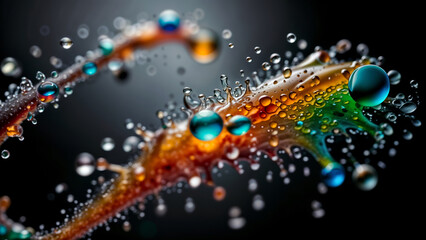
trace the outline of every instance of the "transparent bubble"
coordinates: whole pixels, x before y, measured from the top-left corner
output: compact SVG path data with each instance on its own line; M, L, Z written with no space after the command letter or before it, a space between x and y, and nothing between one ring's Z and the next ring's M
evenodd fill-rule
M101 142L101 148L105 151L110 151L114 149L115 145L115 143L113 139L109 137L104 138Z
M403 104L402 104L400 108L401 111L407 114L409 114L413 112L417 109L417 105L415 103L411 102L407 102Z
M401 79L401 75L398 71L394 70L391 70L387 73L390 81L390 84L395 85L399 84Z
M369 52L369 49L367 45L363 43L359 43L361 44L358 44L357 48L357 52L362 56L367 56Z
M4 59L3 60L1 63L1 69L2 73L6 76L13 77L18 77L21 75L22 71L22 69L16 59L15 59L11 57L8 57Z
M42 54L42 51L40 47L36 45L34 45L30 47L29 51L31 55L35 58L40 58Z
M352 45L350 41L346 39L343 39L339 41L338 42L336 45L336 51L341 54L342 54L350 50Z
M377 184L378 178L376 170L374 168L367 164L358 164L352 174L352 179L355 185L360 189L366 191L368 191L374 188Z
M308 44L306 40L302 39L300 40L299 40L297 44L298 44L298 48L301 50L305 50L306 49Z
M96 163L95 158L89 153L82 153L78 155L75 162L75 168L77 173L81 176L88 176L92 174L94 172Z
M72 47L73 43L73 42L70 38L66 37L63 37L62 39L61 37L60 44L64 49L70 49Z
M135 152L139 150L138 145L139 145L141 141L140 138L139 138L135 136L129 136L124 140L123 144L122 148L123 147L124 152Z
M263 62L265 63L262 63L262 69L265 71L267 71L271 69L271 65L267 62Z
M222 37L225 39L230 39L232 36L232 32L228 29L224 29L222 32Z
M257 47L254 47L254 50L256 54L260 54L261 52L261 48L259 46L255 46Z
M85 39L88 38L89 34L89 27L87 25L83 24L79 26L77 30L77 34L81 39Z
M5 149L1 151L1 155L2 159L8 159L10 156L10 152L7 150Z
M297 39L296 35L293 33L288 33L286 37L287 41L290 43L294 43Z
M274 64L278 64L281 60L281 58L279 54L278 53L275 53L271 54L270 58L270 62Z

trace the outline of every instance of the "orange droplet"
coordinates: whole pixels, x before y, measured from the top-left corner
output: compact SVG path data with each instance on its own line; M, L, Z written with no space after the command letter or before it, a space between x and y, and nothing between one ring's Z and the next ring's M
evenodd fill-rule
M213 192L213 196L216 201L222 201L226 196L226 191L223 187L219 186L215 187Z
M263 97L262 95L259 99L260 104L265 107L271 104L272 100L269 96L265 95Z

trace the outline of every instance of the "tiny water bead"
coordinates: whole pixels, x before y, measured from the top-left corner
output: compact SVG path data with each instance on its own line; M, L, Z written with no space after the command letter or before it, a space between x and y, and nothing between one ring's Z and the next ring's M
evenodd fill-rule
M194 115L190 122L190 130L193 135L198 139L204 141L208 141L213 139L217 137L221 133L223 126L223 121L221 117L215 112L210 110L202 110Z
M59 88L55 83L48 81L44 82L42 82L39 86L37 90L38 92L38 98L41 102L46 103L48 103L55 99L56 99L59 94Z
M292 72L291 68L287 67L285 67L282 71L282 73L285 79L287 79L291 77L292 73Z
M337 187L341 185L344 181L345 177L345 173L343 168L340 164L333 162L328 164L327 165L326 167L322 169L321 174L322 177L325 184L330 187Z
M297 39L296 35L293 33L288 33L286 37L287 41L290 43L294 43Z
M271 54L270 58L270 62L273 64L278 64L281 60L281 58L279 54L278 53L275 53Z
M162 30L169 32L176 30L179 27L180 23L180 17L178 13L176 11L172 10L166 10L159 14L158 20L159 26L160 26Z
M112 39L106 37L99 40L99 47L101 50L103 55L107 56L108 55L112 53L114 49L114 43Z
M87 176L91 175L94 171L96 166L96 161L94 157L91 154L87 153L82 153L78 155L75 162L75 168L77 173L81 176Z
M254 50L256 54L260 54L261 52L261 48L259 46L255 46L257 47L254 47Z
M390 81L390 84L395 85L399 84L401 79L401 75L398 71L394 70L391 70L387 73Z
M351 97L358 103L362 105L372 107L381 104L387 97L389 93L390 88L390 84L388 76L385 71L381 68L377 66L373 65L366 65L359 68L353 71L349 79L348 86Z
M249 131L251 126L251 121L248 117L240 115L236 115L231 118L226 126L227 129L231 134L239 136L243 135Z
M371 166L367 164L359 164L354 170L352 174L352 179L356 186L360 189L366 191L372 190L377 184L378 180L378 178L376 170Z
M115 143L113 139L109 137L104 138L101 142L101 148L105 151L110 151L114 149L115 145Z
M70 49L72 47L73 43L73 42L70 38L66 37L63 37L60 41L60 45L65 49Z
M1 155L2 159L8 159L10 156L10 152L7 150L5 149L1 151Z
M85 74L90 75L94 75L97 71L97 67L95 63L93 62L88 62L83 65L82 70Z
M267 62L263 62L262 65L262 69L265 71L267 71L271 69L271 65Z
M232 32L228 29L224 29L222 32L222 37L225 39L230 39L232 36Z
M14 77L18 77L22 72L22 70L17 60L11 57L8 57L4 59L3 60L1 63L1 71L5 76Z

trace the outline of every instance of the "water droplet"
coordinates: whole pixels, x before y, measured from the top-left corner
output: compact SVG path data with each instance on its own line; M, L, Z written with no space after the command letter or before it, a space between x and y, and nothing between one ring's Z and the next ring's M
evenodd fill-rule
M222 201L226 196L226 191L223 187L219 186L218 186L214 188L213 192L213 196L216 201Z
M89 27L87 25L83 24L84 25L80 25L77 30L77 35L82 39L86 39L89 35Z
M296 35L293 33L288 33L286 37L288 42L290 43L294 43L297 39Z
M73 42L70 38L66 37L63 37L60 41L60 45L65 49L70 49L72 47L73 43Z
M253 59L249 56L247 56L246 59L247 62L250 63L251 63Z
M356 69L352 73L349 79L348 86L351 97L358 103L362 105L372 107L382 103L387 97L390 89L390 84L388 76L385 71L381 68L377 66L373 65L367 65Z
M37 71L36 75L36 79L39 81L43 81L47 78L46 77L41 71Z
M235 230L243 228L245 226L246 222L245 218L239 217L235 218L232 218L228 220L228 224L230 228Z
M165 11L161 12L158 18L158 22L160 27L165 31L170 32L174 31L179 27L180 21L180 17L178 13L176 11L172 10L163 10Z
M233 47L234 49L234 43L230 43L229 42L228 47L232 49Z
M249 179L248 184L248 189L250 192L254 192L256 191L258 187L258 183L257 183L256 179Z
M369 49L367 45L363 43L359 43L361 44L358 44L357 48L357 52L362 56L367 56L369 52Z
M140 138L139 138L135 136L130 136L126 138L123 143L123 151L126 152L136 152L140 149L138 147L141 142Z
M270 70L271 66L268 62L263 62L262 64L262 68L265 72L266 71Z
M82 68L83 73L85 73L87 75L94 75L97 71L97 67L95 63L93 62L88 62L84 64Z
M237 116L233 116L228 122L226 126L227 129L231 134L239 136L243 135L249 131L251 126L251 120L247 117L240 115L235 115Z
M282 73L285 79L287 79L291 77L292 73L292 72L291 68L287 67L285 67L282 71Z
M281 59L280 55L278 53L275 53L271 54L270 58L270 62L274 64L276 64L280 63Z
M408 114L409 114L413 112L417 109L417 105L415 103L411 102L407 102L402 105L401 104L400 110L405 113Z
M10 152L7 150L5 149L1 151L1 155L2 159L8 159L10 156Z
M59 75L57 71L52 71L51 74L52 79L53 78L57 78Z
M189 185L193 188L197 188L199 185L200 187L200 185L202 181L200 177L198 176L194 176L190 178L189 181Z
M159 203L156 208L155 211L156 215L159 216L164 216L167 212L167 206L163 203Z
M261 48L259 46L255 46L257 47L254 47L254 50L256 54L260 54L261 52Z
M213 139L217 137L221 133L223 126L223 120L218 114L213 111L209 110L202 110L194 115L190 122L190 130L193 135L198 139L204 141L208 141Z
M387 73L390 81L390 84L395 85L399 84L401 79L401 75L398 71L394 70L391 70Z
M23 95L24 93L24 95L29 92L33 89L33 85L30 79L26 78L27 77L22 77L20 85L20 88Z
M358 165L357 165L352 174L352 179L355 185L360 189L366 191L372 190L377 184L378 178L376 170L374 168L367 164L360 164Z
M265 203L261 195L255 195L253 198L252 206L254 210L259 211L263 209L265 205Z
M12 57L8 57L4 59L3 60L1 63L1 69L2 73L6 76L12 77L16 77L20 76L22 72L22 68L21 68L19 63L13 58Z
M336 45L336 51L341 54L342 54L350 50L352 45L350 41L346 39L343 39L339 41L338 42Z
M75 162L75 168L77 173L81 176L88 176L92 174L94 172L95 168L96 162L94 158L91 154L87 153L82 153L78 155Z
M42 51L40 47L36 45L34 45L30 47L29 51L31 55L35 58L40 58L42 54Z
M122 226L123 230L123 231L128 232L131 230L131 225L128 221L124 221Z
M322 177L325 184L330 187L337 187L341 185L344 181L345 177L345 173L343 168L340 164L333 162L327 164L327 166L322 169L321 174Z
M306 40L302 39L298 41L298 47L300 50L304 50L306 49L308 44Z
M232 32L228 29L224 29L222 32L222 37L225 39L230 39L232 36Z
M410 82L410 86L413 88L418 88L418 82L415 80L411 80Z
M191 213L195 211L195 205L192 199L190 198L189 197L186 201L184 208L187 213Z
M114 49L114 43L112 39L105 37L99 40L99 47L101 50L103 55L106 56L112 53Z
M114 149L115 145L115 143L113 139L109 137L104 138L101 142L101 148L105 151L110 151Z
M55 99L56 99L59 94L59 88L55 83L48 81L44 82L42 82L39 86L37 90L38 92L38 98L41 102L46 103L48 103Z
M413 138L413 134L409 131L405 129L403 131L403 138L406 140L411 140Z

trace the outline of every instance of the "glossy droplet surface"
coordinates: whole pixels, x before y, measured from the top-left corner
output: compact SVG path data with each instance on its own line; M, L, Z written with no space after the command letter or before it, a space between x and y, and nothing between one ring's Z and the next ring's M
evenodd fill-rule
M59 94L59 88L56 84L52 82L47 81L40 84L37 90L38 92L38 97L41 102L46 103L50 102L56 98Z
M83 65L82 70L85 74L90 75L94 75L97 71L97 67L95 63L91 62L88 62Z
M390 87L389 77L383 69L377 66L373 65L367 65L359 68L353 71L349 79L348 84L349 91L352 98L358 103L364 106L375 106L382 103L385 100L389 93Z
M94 172L96 164L95 158L90 154L88 153L82 153L78 155L75 162L75 168L77 173L81 176L88 176L92 174Z
M202 110L193 116L190 122L190 130L194 137L200 140L204 141L208 141L213 139L217 137L221 133L223 126L223 121L221 117L215 112L210 110Z
M101 50L103 55L108 55L112 53L114 49L114 42L109 38L104 38L99 41L99 47Z
M337 187L341 185L344 181L345 177L345 173L343 168L340 164L334 162L330 163L326 166L326 167L322 169L321 174L323 180L326 185L330 187Z
M60 41L60 45L65 49L70 49L72 47L73 43L73 42L70 38L66 37L63 37Z
M352 174L352 179L355 185L360 189L366 191L372 190L377 184L378 180L378 178L376 170L371 166L367 164L361 164L357 166L356 167Z
M248 117L240 115L236 115L238 116L233 116L229 121L226 127L227 127L227 129L231 134L239 136L243 135L249 131L251 126L251 121Z
M176 11L172 10L164 10L159 16L158 21L159 25L164 31L168 31L168 32L176 30L179 26L180 22L180 18L178 13Z

